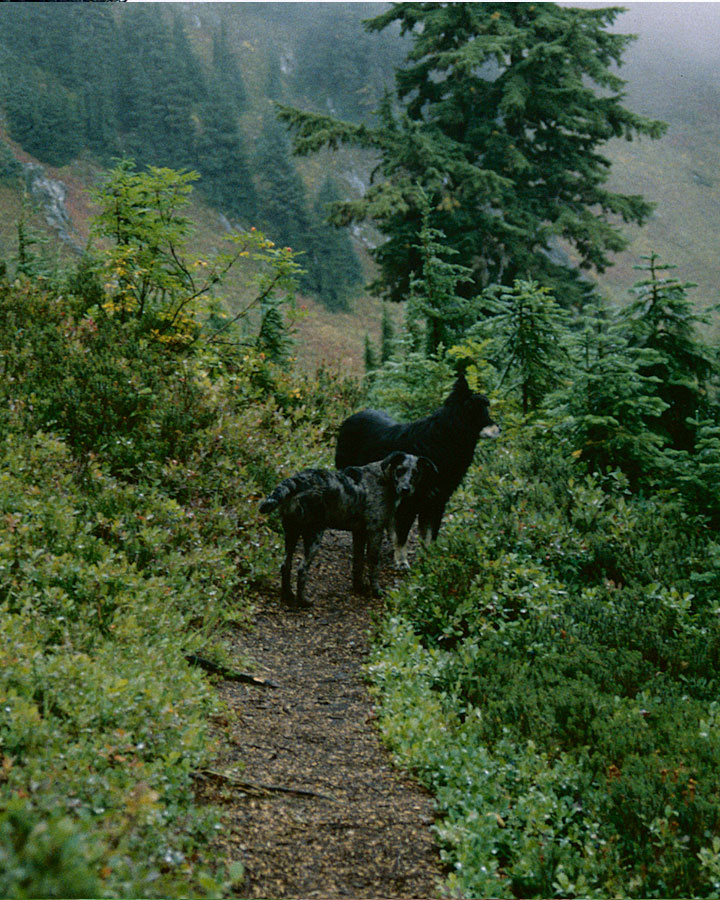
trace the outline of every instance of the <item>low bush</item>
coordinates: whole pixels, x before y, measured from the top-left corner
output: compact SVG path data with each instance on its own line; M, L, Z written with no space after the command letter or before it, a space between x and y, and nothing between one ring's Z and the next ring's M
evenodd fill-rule
M78 485L77 464L64 441L38 432L30 438L9 434L0 448L0 593L3 609L0 626L0 755L2 763L3 828L14 835L8 847L14 848L5 868L4 896L78 896L67 887L78 872L86 873L71 890L96 883L106 895L173 894L188 880L189 862L203 829L212 829L218 820L212 812L193 808L192 772L208 755L207 716L218 703L202 677L185 663L184 652L193 642L187 625L200 600L165 544L156 540L154 564L139 566L133 557L138 518L157 522L183 546L184 511L169 501L150 496L141 504L96 467L84 478L94 481L96 507ZM43 869L43 854L55 854L57 872ZM84 852L68 848L93 848L86 865L81 865ZM120 547L126 534L131 550L126 554ZM113 506L113 519L99 511Z
M100 312L104 290L86 270L61 283L23 277L0 283L0 551L0 895L14 898L44 896L219 896L225 892L223 865L209 857L208 846L222 824L218 812L197 804L193 776L212 759L214 748L208 725L220 702L203 675L186 660L192 652L223 659L222 631L232 622L246 623L257 586L275 579L280 537L258 513L258 502L281 478L310 463L330 463L330 428L346 414L356 389L327 372L304 378L249 344L181 346L149 337L129 319Z
M68 884L85 896L218 896L224 874L203 855L220 822L214 811L194 805L193 773L213 756L207 721L219 703L202 675L185 661L191 651L223 657L220 630L230 621L246 621L257 585L275 579L280 537L257 512L258 500L284 476L304 465L309 456L329 464L328 426L318 418L317 403L344 409L349 390L326 373L321 382L284 373L260 358L249 357L233 374L204 385L204 402L214 409L213 423L198 428L188 455L143 466L140 481L105 465L102 452L81 453L60 435L20 428L16 416L0 445L0 812L0 827L13 834L1 884L3 896L74 896ZM42 861L55 853L57 872Z
M382 702L383 730L401 759L415 766L436 793L443 817L437 828L451 872L448 889L454 896L712 896L717 890L717 845L712 841L720 824L720 794L714 774L720 762L720 731L716 728L720 626L717 613L717 544L702 520L690 516L674 496L632 497L621 474L583 476L571 455L541 424L517 429L508 421L496 447L482 450L483 465L472 469L465 487L456 496L441 539L420 555L411 577L396 591L371 668Z

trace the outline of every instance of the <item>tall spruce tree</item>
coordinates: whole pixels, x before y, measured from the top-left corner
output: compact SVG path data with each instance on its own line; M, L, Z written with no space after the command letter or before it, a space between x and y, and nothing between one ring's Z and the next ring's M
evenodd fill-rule
M118 49L118 62L125 74L118 86L118 116L123 132L123 149L143 161L157 165L184 167L191 165L194 128L193 115L193 100L204 93L198 66L194 60L177 12L174 13L174 27L170 27L163 16L139 3L120 18L120 39Z
M620 8L586 9L546 3L410 3L397 4L366 24L374 32L395 24L414 41L405 67L397 71L395 103L389 95L381 105L375 128L343 121L283 106L279 115L295 129L295 151L305 153L345 143L379 152L381 178L360 200L335 204L334 219L341 224L372 217L388 239L374 252L383 276L379 285L391 299L403 300L422 261L417 249L421 218L415 186L420 183L431 200L433 227L443 231L450 246L460 252L459 262L472 266L479 287L495 282L511 284L516 277L534 278L544 283L574 280L553 254L558 238L573 246L581 268L605 269L611 253L626 246L617 221L643 223L652 208L642 197L611 192L606 186L610 163L598 150L613 137L661 136L665 124L632 113L622 105L624 82L613 70L633 36L609 32ZM580 283L576 284L576 297L584 293Z
M210 85L209 96L202 108L202 125L197 138L195 155L198 161L198 168L202 176L202 190L208 199L227 214L239 218L250 225L257 214L257 200L248 157L238 122L236 106L227 88L214 80Z
M228 36L225 20L223 18L213 37L212 54L212 69L215 82L221 85L238 111L243 110L247 102L247 95L242 74Z
M257 173L257 191L260 222L267 234L278 244L287 245L306 254L300 260L306 273L300 279L301 288L308 290L314 290L315 273L313 267L311 229L311 218L304 186L291 157L289 141L281 125L271 116L266 116L257 144L254 169Z

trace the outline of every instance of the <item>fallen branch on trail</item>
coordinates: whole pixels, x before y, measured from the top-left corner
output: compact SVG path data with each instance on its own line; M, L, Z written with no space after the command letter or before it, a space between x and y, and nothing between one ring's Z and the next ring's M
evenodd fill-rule
M307 789L287 787L260 783L238 778L231 774L212 769L199 769L194 775L201 777L223 781L249 794L257 796L264 796L276 792L311 797L335 803L339 802L333 797Z
M278 684L270 680L240 672L196 654L192 653L185 655L185 659L190 663L199 667L213 674L220 675L223 679L227 680L240 682L260 687L280 688Z

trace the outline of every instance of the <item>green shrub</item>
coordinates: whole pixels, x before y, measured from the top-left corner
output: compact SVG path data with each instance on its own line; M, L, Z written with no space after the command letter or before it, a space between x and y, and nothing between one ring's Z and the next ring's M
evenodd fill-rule
M97 896L101 885L92 870L92 854L97 852L87 834L82 833L67 816L56 815L48 819L39 818L29 801L15 797L0 815L0 894L12 900L36 897L59 897L64 898Z
M676 496L632 497L621 474L580 476L568 448L540 423L515 430L510 419L496 445L486 452L454 499L439 541L418 556L412 575L396 592L370 669L382 700L382 728L401 759L414 766L435 792L443 816L437 827L451 873L447 884L453 896L708 896L717 890L717 847L712 843L720 818L720 793L714 773L720 763L720 730L716 729L720 625L717 614L717 549L703 521L688 515Z

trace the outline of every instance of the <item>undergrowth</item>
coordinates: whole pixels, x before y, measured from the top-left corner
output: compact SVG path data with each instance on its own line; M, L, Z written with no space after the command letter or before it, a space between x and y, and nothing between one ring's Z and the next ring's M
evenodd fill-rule
M272 302L273 290L292 288L290 257L253 232L241 246L274 324L255 342L228 327L214 300L206 305L189 302L192 264L162 247L163 236L173 245L186 222L173 218L171 190L165 216L144 223L154 256L152 270L132 242L84 259L77 271L46 277L30 273L0 280L0 895L4 897L173 897L225 895L241 875L213 859L208 848L222 824L218 812L197 802L194 777L214 756L209 724L220 703L206 676L187 659L195 653L226 663L222 632L234 623L247 624L256 590L275 576L280 537L257 512L258 501L281 479L306 463L329 463L329 426L345 413L355 388L322 371L313 378L296 375L287 360L282 302ZM173 173L131 176L133 189L147 177L172 187ZM210 339L222 328L223 342Z
M229 623L247 621L255 589L274 577L280 539L257 514L257 501L310 454L319 462L326 462L328 440L319 406L342 402L343 388L325 376L325 383L284 374L257 355L247 354L233 373L211 379L201 368L193 368L197 426L186 450L171 457L150 452L137 431L114 435L115 446L77 449L70 435L27 426L29 417L48 425L44 408L15 381L12 413L0 450L0 805L0 895L5 896L186 896L190 884L194 895L218 896L223 877L202 855L219 822L216 814L194 803L193 773L209 761L213 751L207 723L219 703L203 676L185 660L190 652L223 659L221 632ZM171 391L148 408L147 427L152 445L174 398ZM144 456L129 475L126 461Z
M437 831L450 872L447 889L452 896L545 896L710 897L720 892L720 795L716 775L720 759L720 713L718 709L720 546L703 518L692 514L675 494L631 495L622 473L587 475L547 421L515 427L509 421L495 447L484 447L454 503L440 540L421 554L412 573L393 596L370 669L382 702L382 729L393 750L434 790L441 813Z

